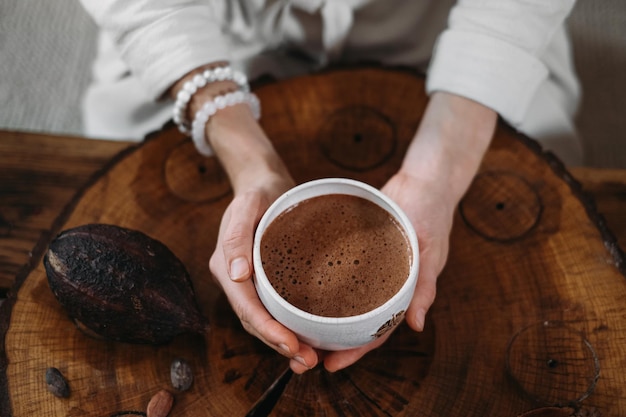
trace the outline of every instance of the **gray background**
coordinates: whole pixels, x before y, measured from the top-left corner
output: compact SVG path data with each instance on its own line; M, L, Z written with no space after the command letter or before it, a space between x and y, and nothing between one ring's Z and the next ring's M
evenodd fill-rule
M76 1L46 0L0 0L0 128L75 135L80 135L81 129L79 108L81 94L88 82L91 62L94 56L96 27ZM626 0L579 0L568 22L574 43L576 66L583 85L583 100L577 122L586 150L587 165L597 167L626 168Z

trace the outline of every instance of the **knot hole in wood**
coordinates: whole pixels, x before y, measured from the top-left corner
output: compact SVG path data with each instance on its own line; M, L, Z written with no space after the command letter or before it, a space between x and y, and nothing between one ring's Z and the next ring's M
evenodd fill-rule
M172 150L165 162L165 181L169 190L178 197L188 202L208 202L217 200L228 194L231 190L228 178L216 157L206 157L198 153L190 140L185 140Z
M600 366L598 357L593 347L583 334L567 326L566 322L556 321L544 321L524 328L513 336L507 350L506 363L507 372L519 388L534 401L544 405L561 407L577 406L594 391L600 372Z
M332 113L321 126L317 135L322 154L339 167L359 172L370 170L383 164L393 155L397 145L397 138L395 125L392 120L378 110L370 107L357 105L342 108Z
M543 205L539 194L527 180L515 173L500 171L486 171L477 176L459 205L460 213L465 223L478 234L489 240L508 242L522 238L532 230L539 222L543 209Z

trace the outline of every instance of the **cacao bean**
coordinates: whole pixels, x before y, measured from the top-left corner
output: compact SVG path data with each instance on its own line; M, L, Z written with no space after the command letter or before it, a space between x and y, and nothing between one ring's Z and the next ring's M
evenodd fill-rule
M63 375L58 369L53 367L46 368L45 379L48 390L54 395L60 398L68 398L70 394L70 390L69 385L67 381Z
M207 322L200 312L189 275L182 262L162 243L139 231L106 224L88 224L61 232L50 244L43 260L50 288L57 299L76 323L88 330L107 339L132 343L162 344L171 340L174 336L186 332L202 333L208 330Z
M161 390L154 395L148 403L146 411L147 417L167 417L173 406L174 398L171 393L166 390Z
M170 374L172 386L177 390L181 391L185 391L189 389L193 382L193 375L192 370L188 362L181 358L177 358L172 361L170 369Z

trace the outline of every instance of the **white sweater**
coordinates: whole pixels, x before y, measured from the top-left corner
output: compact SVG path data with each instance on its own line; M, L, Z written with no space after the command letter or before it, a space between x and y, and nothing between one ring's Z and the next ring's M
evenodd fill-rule
M495 110L510 124L525 133L542 141L547 148L554 150L568 163L577 163L582 155L572 122L580 95L564 24L575 0L382 0L80 0L101 29L100 45L94 68L94 80L85 97L84 110L86 132L89 136L139 140L170 118L172 101L160 99L172 83L194 68L213 61L227 60L253 78L264 73L283 78L314 71L333 62L379 61L385 64L409 66L427 73L427 93L442 90L468 97Z

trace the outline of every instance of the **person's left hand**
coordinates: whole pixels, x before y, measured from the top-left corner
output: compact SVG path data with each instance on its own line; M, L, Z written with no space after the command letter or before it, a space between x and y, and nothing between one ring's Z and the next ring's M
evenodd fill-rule
M493 110L466 98L443 92L437 92L432 95L423 118L406 154L401 168L381 189L404 210L416 231L420 251L418 280L413 297L405 316L409 326L416 331L423 331L426 314L435 299L437 279L443 268L447 258L454 211L476 173L493 135L498 115ZM323 356L324 366L332 372L351 365L368 352L378 347L389 338L389 331L386 335L364 346L350 350L327 353Z
M406 313L406 320L410 327L418 332L423 330L426 313L435 299L437 278L444 266L447 257L449 236L456 202L450 201L440 187L400 171L389 180L381 190L386 194L402 208L415 228L418 239L420 256L418 281L412 301ZM343 351L331 352L326 352L323 356L324 365L327 370L334 371L344 368L354 363L367 353L383 344L390 337L391 331L382 337L362 347Z

